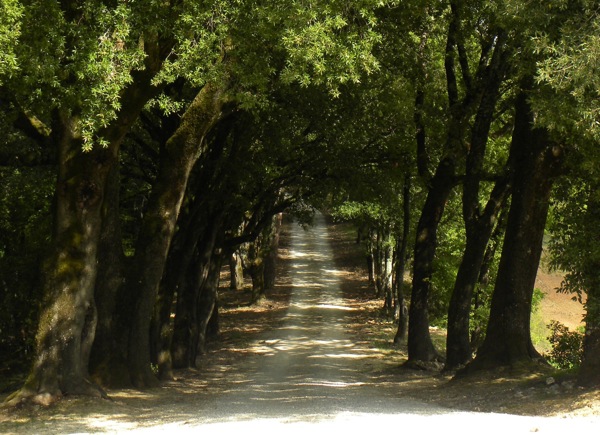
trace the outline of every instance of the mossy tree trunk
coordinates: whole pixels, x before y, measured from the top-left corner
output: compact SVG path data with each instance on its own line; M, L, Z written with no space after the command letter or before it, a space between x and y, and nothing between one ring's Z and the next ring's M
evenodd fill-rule
M36 341L36 355L28 377L22 389L12 395L9 402L14 404L24 401L38 401L46 403L66 394L104 394L101 390L90 382L88 369L96 331L97 317L94 294L98 272L99 250L99 244L108 206L113 198L107 187L118 161L118 152L123 139L137 118L144 105L158 90L151 83L151 79L160 66L160 58L150 54L146 60L146 70L133 73L133 83L124 90L122 97L123 103L116 119L98 134L108 143L107 147L96 147L88 152L83 152L80 121L75 115L56 112L51 135L58 145L58 173L55 193L53 247L45 262L43 276L44 298ZM156 48L148 42L149 53L154 53ZM100 313L104 315L103 306ZM101 267L100 272L107 270Z
M130 275L127 280L126 291L129 296L124 317L130 317L127 351L127 362L132 384L137 387L153 386L157 384L157 379L151 369L150 352L150 324L171 240L175 231L175 227L191 170L206 146L205 136L219 119L224 102L223 89L217 85L207 83L197 95L182 118L180 126L167 142L161 154L159 172L151 194L140 232L135 247L135 252Z
M86 344L93 340L96 320L94 298L94 288L97 272L98 242L102 225L102 206L107 178L111 168L116 163L116 151L115 147L84 152L78 130L78 120L62 113L59 120L60 132L55 131L59 146L59 166L54 208L53 248L46 260L43 268L44 280L44 297L36 339L36 353L32 368L23 388L8 400L14 404L27 400L46 404L66 394L90 394L100 396L102 391L90 382L87 365L89 354Z

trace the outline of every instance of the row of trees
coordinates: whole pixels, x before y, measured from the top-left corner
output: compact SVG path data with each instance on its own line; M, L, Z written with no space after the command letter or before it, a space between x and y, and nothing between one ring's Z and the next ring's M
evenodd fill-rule
M597 191L594 185L595 150L597 114L593 95L598 95L592 66L596 60L592 49L596 8L591 2L486 2L424 2L387 12L382 22L386 39L379 48L389 82L410 89L396 95L403 104L403 126L411 125L412 138L394 137L403 146L405 159L395 177L385 176L388 191L382 195L353 191L336 211L342 218L354 218L366 238L369 263L375 259L373 286L386 297L385 307L393 295L400 320L396 341L408 337L409 365L443 361L448 371L466 367L465 372L502 365L536 365L542 358L531 342L529 326L535 280L545 235L551 235L550 252L554 266L567 272L564 290L587 293L586 341L580 381L589 384L597 383L597 342L595 329L593 269L596 259L591 226L590 213ZM441 317L448 331L446 355L440 355L429 335L431 313L438 321ZM407 329L402 275L408 260L412 261L412 285ZM546 224L551 204L553 221L548 229ZM406 255L406 243L413 247ZM393 260L395 272L388 267Z
M400 314L409 311L409 322L400 321L399 340L408 332L409 364L441 359L429 336L429 309L448 312L447 368L454 369L471 361L470 319L473 299L483 300L485 284L495 282L487 334L470 369L538 360L529 332L531 300L553 186L559 174L567 181L554 244L561 267L573 272L570 284L588 293L588 331L582 380L597 382L598 317L594 310L594 249L586 235L595 217L594 162L597 99L593 76L594 52L585 50L596 38L594 2L451 1L328 1L210 2L2 0L0 14L0 121L6 133L0 156L7 188L2 197L2 221L8 231L1 248L3 298L27 314L22 321L1 320L12 334L36 324L32 368L25 384L9 401L50 401L64 394L104 394L99 385L156 386L155 362L160 377L169 377L173 368L194 366L208 327L218 312L217 286L220 266L244 244L257 298L272 279L267 267L280 213L285 210L303 217L310 207L331 206L347 217L359 218L372 252L374 281L391 309L395 295ZM401 284L408 257L412 258L412 293L408 310ZM504 234L496 280L490 278L495 250ZM439 282L454 286L449 299L440 298ZM443 232L450 223L463 222L464 229ZM47 249L43 260L32 253Z

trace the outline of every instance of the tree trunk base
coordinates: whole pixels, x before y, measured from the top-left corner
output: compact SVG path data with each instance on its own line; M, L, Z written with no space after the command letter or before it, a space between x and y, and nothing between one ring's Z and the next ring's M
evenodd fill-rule
M260 294L255 297L254 296L250 304L252 306L259 306L265 304L268 300L266 294Z
M408 369L426 371L434 371L439 372L443 369L444 365L442 357L428 361L418 360L408 360L401 366Z
M156 388L160 386L160 382L156 375L152 371L150 367L137 373L131 373L131 381L134 387L140 389Z
M95 366L92 370L91 376L92 380L102 387L119 388L131 388L132 385L128 370L125 362L114 357L112 357Z
M59 401L66 396L84 396L105 399L109 399L107 393L100 387L88 380L82 380L79 382L74 382L63 390L57 388L50 391L40 391L26 385L22 388L9 396L5 401L2 406L6 408L20 408L30 406L37 406L48 407Z
M524 358L508 362L500 361L488 358L480 359L474 359L473 361L457 371L455 375L456 378L462 378L483 372L494 372L498 371L505 372L512 377L517 377L537 373L542 373L553 367L541 356L533 356L529 358Z
M407 336L405 335L400 335L396 334L394 337L393 342L395 345L403 345L407 343Z

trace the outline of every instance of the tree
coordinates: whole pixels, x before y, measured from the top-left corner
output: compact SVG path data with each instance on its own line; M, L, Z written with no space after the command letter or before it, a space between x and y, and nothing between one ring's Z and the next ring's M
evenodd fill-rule
M115 163L119 146L127 130L153 91L150 80L156 66L151 55L143 63L139 46L122 46L122 38L139 36L139 30L127 26L130 11L121 6L109 10L97 4L86 4L84 8L66 4L65 9L53 3L29 5L24 11L23 28L28 30L17 50L23 74L5 85L14 92L14 99L26 113L31 109L49 118L52 127L51 138L57 144L59 159L58 179L55 197L55 211L53 245L44 267L44 298L36 341L36 355L31 372L23 388L8 400L13 403L29 399L46 403L63 394L104 394L88 381L87 360L95 329L95 311L93 291L97 268L97 247L102 221L101 213L107 177ZM46 52L29 49L28 41L39 48L38 40L54 46ZM29 93L35 80L48 93L44 95ZM92 144L98 136L105 147L93 148ZM114 97L123 93L123 105L115 104ZM56 91L52 88L59 76L64 80ZM137 76L138 86L130 86L132 73ZM38 38L38 32L46 32L43 38ZM35 56L49 56L41 60ZM91 120L99 112L102 116ZM144 71L134 72L146 66ZM53 100L54 104L43 104Z
M552 239L550 243L551 261L552 267L566 271L565 278L559 291L572 293L581 301L585 298L586 313L585 318L586 331L583 340L584 352L578 378L580 385L593 386L598 385L598 303L598 250L596 244L600 216L598 199L597 176L594 170L589 172L581 168L577 158L567 162L567 170L574 169L571 177L562 183L558 190L557 200L554 206L551 228Z
M451 370L470 362L472 355L470 329L471 310L473 294L479 279L487 247L508 193L507 168L493 168L500 171L499 178L491 190L487 204L481 207L482 195L482 180L485 176L484 171L487 144L495 116L497 104L500 98L500 87L505 78L509 66L507 57L510 51L506 41L507 36L505 30L497 29L493 23L488 23L492 30L487 39L488 43L495 40L495 45L485 72L485 78L482 82L481 102L477 110L471 131L470 143L466 159L462 204L466 233L466 241L461 263L458 269L454 286L448 309L448 324L445 368Z
M598 54L594 48L600 36L597 25L598 11L594 4L582 1L563 5L559 11L561 19L556 32L541 33L534 41L534 48L544 56L540 63L537 78L541 84L550 86L554 92L548 100L539 99L534 102L544 114L541 121L553 132L569 139L566 143L568 151L565 171L567 179L560 185L554 209L550 248L553 266L567 272L560 290L575 293L580 300L587 294L583 361L579 373L579 383L583 385L596 386L600 384L599 368L600 354L600 318L598 292L598 254L596 245L598 222L598 175L597 171L599 130L598 125L598 104L597 97L600 86L595 67L598 61Z
M505 365L517 366L522 364L526 366L542 358L531 343L530 328L530 319L533 290L541 255L543 238L553 182L560 172L563 150L551 140L547 130L535 126L532 108L529 102L529 95L532 89L534 79L530 76L523 79L521 91L515 103L515 125L511 148L511 157L514 162L514 171L511 178L512 196L498 273L492 298L490 316L485 339L472 363L467 366L468 371Z
M427 180L427 195L417 226L416 241L414 247L413 284L409 320L408 350L409 354L408 365L442 359L430 339L428 306L431 289L440 222L453 189L463 180L465 217L479 207L479 186L486 143L506 65L505 52L505 38L501 29L496 25L494 16L495 4L491 4L486 7L451 1L449 5L446 44L444 50L444 66L448 99L444 141L439 162L431 178ZM478 273L477 263L482 260L489 235L484 234L487 230L473 234L474 226L469 223L467 228L471 233L469 249L478 245L477 249L470 249L456 289L474 286L474 278L463 275L472 261L474 273ZM469 291L456 290L449 318L451 328L459 327L468 337L468 320L471 296ZM425 150L423 133L424 121L420 109L423 97L419 91L417 100L415 121L418 127L417 150ZM420 173L428 177L426 162L431 160L424 151L418 152L421 157ZM467 154L467 179L461 180L458 173ZM476 66L470 66L470 60L474 55L469 50L477 52L478 60ZM450 351L456 346L452 340L456 335L450 334ZM494 214L494 200L487 214ZM470 143L466 143L469 130L471 134ZM459 295L465 299L461 302L457 301ZM465 307L459 314L458 306ZM490 216L486 225L490 227ZM501 189L496 195L502 196Z

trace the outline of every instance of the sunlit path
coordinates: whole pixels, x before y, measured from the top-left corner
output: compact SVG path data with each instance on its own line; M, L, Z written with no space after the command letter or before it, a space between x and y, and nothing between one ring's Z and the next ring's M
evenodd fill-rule
M282 421L319 421L337 416L341 412L392 412L401 410L419 412L424 405L407 400L390 400L368 386L368 381L361 371L361 360L369 357L368 350L357 345L345 331L347 322L345 317L351 309L345 304L341 294L339 274L335 267L327 230L323 216L317 214L314 227L304 231L299 225L292 225L290 237L290 252L293 260L289 272L293 288L290 305L282 326L262 337L254 348L255 356L249 360L244 379L239 380L239 387L212 404L213 411L230 419L276 418Z

